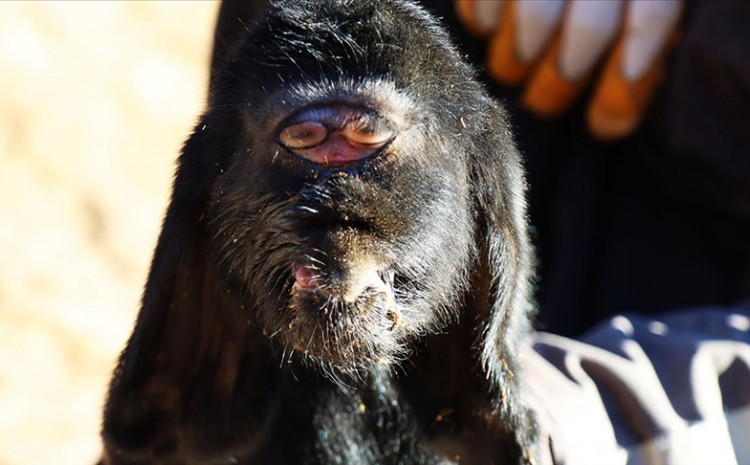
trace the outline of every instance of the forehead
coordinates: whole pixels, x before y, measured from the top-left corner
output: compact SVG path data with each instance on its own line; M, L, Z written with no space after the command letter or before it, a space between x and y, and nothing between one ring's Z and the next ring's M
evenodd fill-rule
M252 27L234 57L238 67L243 66L266 86L288 85L290 81L295 82L331 80L335 77L344 75L355 78L378 78L402 85L415 84L414 76L419 70L428 68L443 79L450 79L450 74L461 67L461 60L451 45L446 34L426 13L410 3L386 0L370 1L366 0L348 1L316 0L312 1L280 2Z
M396 126L421 117L436 109L449 110L467 98L462 90L473 77L473 73L450 44L447 34L424 12L411 3L388 0L327 1L323 0L279 2L250 29L223 69L212 96L211 103L220 107L243 107L243 112L257 124L273 126L290 111L316 102L351 103L368 106L388 116Z

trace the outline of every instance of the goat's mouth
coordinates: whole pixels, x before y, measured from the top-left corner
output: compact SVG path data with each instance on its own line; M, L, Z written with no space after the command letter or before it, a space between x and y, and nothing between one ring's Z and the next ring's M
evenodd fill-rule
M355 371L377 363L389 363L397 352L400 315L395 300L391 280L374 270L361 271L347 280L336 279L322 274L315 268L302 265L296 268L289 303L289 325L283 336L284 341L297 352L314 361L346 371Z

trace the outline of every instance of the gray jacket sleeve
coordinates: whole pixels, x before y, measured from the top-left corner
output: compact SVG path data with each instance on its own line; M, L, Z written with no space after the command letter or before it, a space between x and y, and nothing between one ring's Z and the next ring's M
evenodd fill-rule
M551 455L545 458L546 463L573 465L585 464L598 465L620 464L635 465L750 465L750 304L731 309L709 308L666 314L657 319L634 316L616 316L578 341L542 332L535 334L525 359L531 401Z

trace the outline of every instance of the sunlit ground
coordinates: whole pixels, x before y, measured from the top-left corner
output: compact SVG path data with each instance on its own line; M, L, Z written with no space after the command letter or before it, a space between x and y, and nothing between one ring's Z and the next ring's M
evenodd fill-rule
M176 154L203 106L213 25L217 8L214 2L0 2L0 465L94 463L100 450L98 431L106 384L116 359L130 331L166 201Z

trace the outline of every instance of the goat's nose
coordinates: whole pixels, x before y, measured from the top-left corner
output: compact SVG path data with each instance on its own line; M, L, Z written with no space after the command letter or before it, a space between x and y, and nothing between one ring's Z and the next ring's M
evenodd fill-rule
M366 292L386 292L388 288L375 269L329 270L324 279L321 272L305 266L301 266L296 269L294 277L296 285L307 291L312 291L327 295L334 295L341 301L350 303L355 301Z

